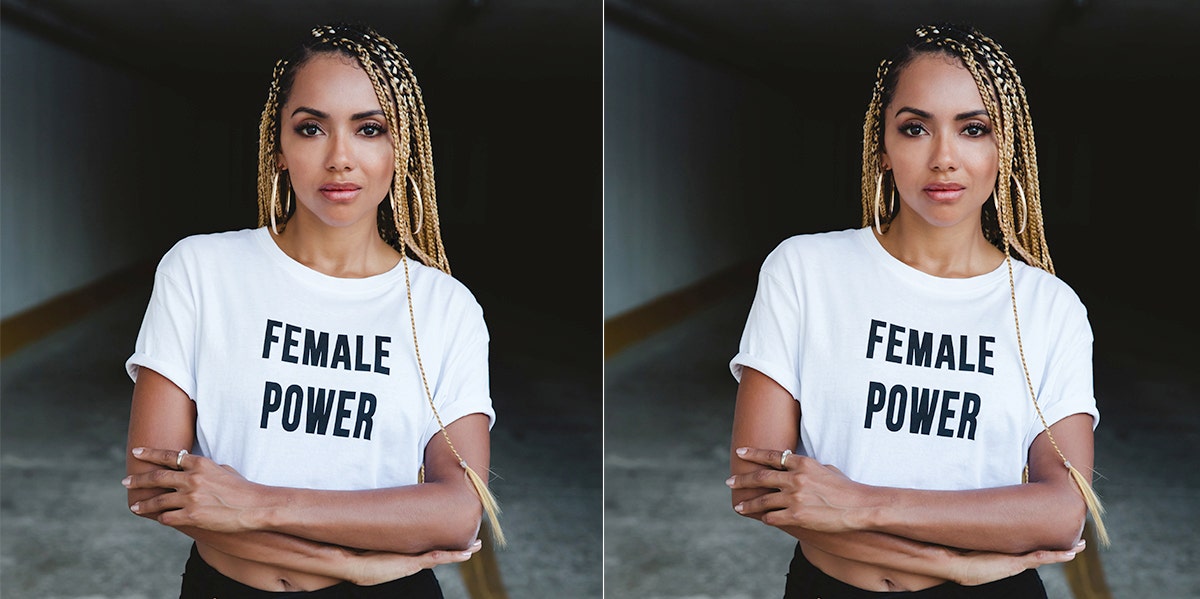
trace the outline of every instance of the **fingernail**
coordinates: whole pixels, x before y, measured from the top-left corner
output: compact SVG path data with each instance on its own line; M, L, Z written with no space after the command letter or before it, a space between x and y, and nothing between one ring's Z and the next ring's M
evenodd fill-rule
M726 486L732 487L734 483L734 477L730 476L725 482Z
M136 503L130 506L130 510L135 513L138 513L140 510L140 504Z
M483 544L482 543L481 539L477 539L473 542L472 546L480 546Z
M1069 552L1065 555L1069 559L1073 559L1074 556L1075 558L1076 553L1074 552Z
M123 486L127 487L130 485L131 481L131 477L127 476L120 482Z
M734 506L734 510L739 513L743 512L744 507L742 503L740 503Z
M132 454L135 456L139 456L144 452L144 448L139 447L132 450Z
M748 449L744 447L743 447L736 449L736 454L740 456L744 456L747 453Z

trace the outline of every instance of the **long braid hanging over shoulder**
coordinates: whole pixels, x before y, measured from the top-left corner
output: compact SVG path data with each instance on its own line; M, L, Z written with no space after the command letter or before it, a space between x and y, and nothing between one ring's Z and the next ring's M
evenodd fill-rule
M1029 395L1049 441L1078 487L1094 523L1099 540L1105 545L1111 543L1102 519L1104 509L1087 478L1078 471L1060 449L1040 408L1023 349L1011 259L1016 257L1032 266L1054 273L1044 230L1033 128L1025 90L1011 58L995 41L971 28L942 24L919 27L914 36L897 57L882 61L864 120L863 138L862 191L862 226L890 224L896 213L881 199L888 183L880 161L885 108L890 104L900 73L919 54L939 53L958 58L974 79L989 117L993 121L998 152L998 173L992 205L985 205L982 221L983 235L1004 253L1008 269L1013 316L1019 355Z
M392 42L368 27L336 24L316 27L294 56L279 60L275 66L266 104L261 116L258 189L258 225L285 228L289 215L281 202L279 155L280 108L285 105L296 71L309 59L318 54L338 53L355 59L371 81L392 137L395 170L388 201L382 202L377 215L378 230L382 239L404 256L451 274L440 232L428 121L420 90L408 60ZM434 402L420 353L408 260L402 259L415 356L425 395L444 440L479 496L496 543L501 546L507 543L499 523L500 508L484 479L470 467L454 446Z

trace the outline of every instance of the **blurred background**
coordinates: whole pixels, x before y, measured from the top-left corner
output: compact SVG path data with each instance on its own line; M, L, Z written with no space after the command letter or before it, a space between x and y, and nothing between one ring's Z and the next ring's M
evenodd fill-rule
M1185 0L769 1L605 0L605 238L606 596L612 597L779 597L793 544L788 536L733 514L725 485L736 382L728 371L753 297L757 268L770 250L790 235L859 227L862 123L879 63L919 25L944 20L974 24L1008 50L1025 84L1035 129L1048 242L1058 275L1080 293L1093 327L1096 394L1102 418L1097 433L1097 490L1107 503L1113 547L1086 550L1101 559L1092 569L1115 596L1200 597L1192 530L1200 529L1200 477L1190 468L1200 436L1196 300L1189 283L1200 271L1194 233L1200 226L1200 151L1187 124L1200 78L1200 4ZM1069 597L1065 572L1048 567L1044 574L1053 597Z
M511 548L497 553L502 579L515 597L552 596L555 587L570 583L583 598L601 595L601 276L602 6L598 0L351 0L327 1L221 0L198 2L51 0L3 0L0 4L0 133L0 343L3 532L0 547L4 596L165 597L176 589L187 547L181 534L129 516L123 503L123 448L131 385L124 371L149 294L154 265L171 244L188 235L255 226L258 126L274 62L317 25L330 21L362 21L393 40L409 58L421 85L430 123L443 236L454 274L476 294L491 331L492 391L498 418L493 434L493 487L501 503ZM442 578L454 597L458 577L451 568Z

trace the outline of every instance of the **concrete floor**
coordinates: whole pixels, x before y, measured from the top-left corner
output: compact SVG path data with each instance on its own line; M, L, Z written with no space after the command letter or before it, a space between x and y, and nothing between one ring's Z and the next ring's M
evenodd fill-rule
M176 596L190 540L175 531L129 514L120 481L124 474L124 449L131 384L122 367L135 338L150 289L136 289L80 321L0 361L0 595L7 599L158 599ZM591 365L551 363L544 355L523 351L509 332L522 327L488 319L492 330L492 388L498 419L493 431L493 489L503 508L502 522L510 545L495 554L510 598L564 597L597 598L602 594L600 370L598 342ZM436 569L447 599L468 597L455 564ZM571 326L561 326L558 334L571 335Z
M729 439L736 385L726 366L736 350L753 291L733 295L693 317L608 360L605 372L605 596L610 599L761 599L781 596L794 542L779 531L736 515L730 508L727 488ZM1191 367L1143 362L1107 348L1137 349L1142 344L1101 341L1098 334L1095 365L1097 398L1102 416L1097 435L1097 469L1102 477L1094 484L1108 510L1105 520L1114 544L1108 548L1088 547L1099 552L1113 598L1200 598L1200 551L1195 543L1200 524L1200 470L1194 467L1200 435L1200 387ZM1069 599L1071 595L1060 565L1040 569L1051 599ZM1135 322L1128 327L1142 336L1154 331ZM1095 322L1106 312L1099 307L1091 310ZM1194 347L1178 357L1196 356Z

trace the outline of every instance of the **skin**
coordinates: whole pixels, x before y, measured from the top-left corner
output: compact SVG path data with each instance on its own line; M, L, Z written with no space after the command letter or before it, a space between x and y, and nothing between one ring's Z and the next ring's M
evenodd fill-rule
M131 408L125 485L132 512L175 528L193 538L203 559L223 574L255 588L273 591L316 590L344 581L367 585L393 580L439 564L465 561L481 547L476 538L483 509L472 485L442 437L436 435L424 449L425 482L419 485L359 491L326 491L272 487L248 481L230 467L200 456L186 455L177 468L179 449L192 447L195 440L196 404L170 380L143 367L136 380ZM288 170L297 204L295 213L274 241L292 258L326 275L349 278L373 276L395 268L402 256L379 238L375 217L378 204L385 199L393 171L391 139L369 78L353 60L333 55L317 55L297 71L292 93L282 114L280 165ZM462 458L477 472L487 472L489 463L488 417L474 413L446 425ZM328 196L321 188L331 182L353 184L356 191Z
M798 446L800 405L786 390L762 373L745 368L739 385L732 438L730 487L735 511L796 536L809 560L829 576L871 591L920 590L949 580L972 585L1000 579L1043 564L1068 561L1084 547L1080 539L1086 512L1083 498L1044 432L1029 448L1029 484L967 491L928 491L870 486L854 482L833 467L802 456L791 456L781 465L782 449ZM883 165L893 171L900 198L899 213L879 242L892 255L919 270L939 277L969 277L993 271L1005 258L983 237L980 218L998 172L995 140L973 77L957 60L940 55L922 55L902 71L892 103L886 108ZM1059 446L1080 472L1090 476L1093 458L1092 420L1087 414L1075 414L1050 427ZM932 183L953 183L954 193L938 193Z

